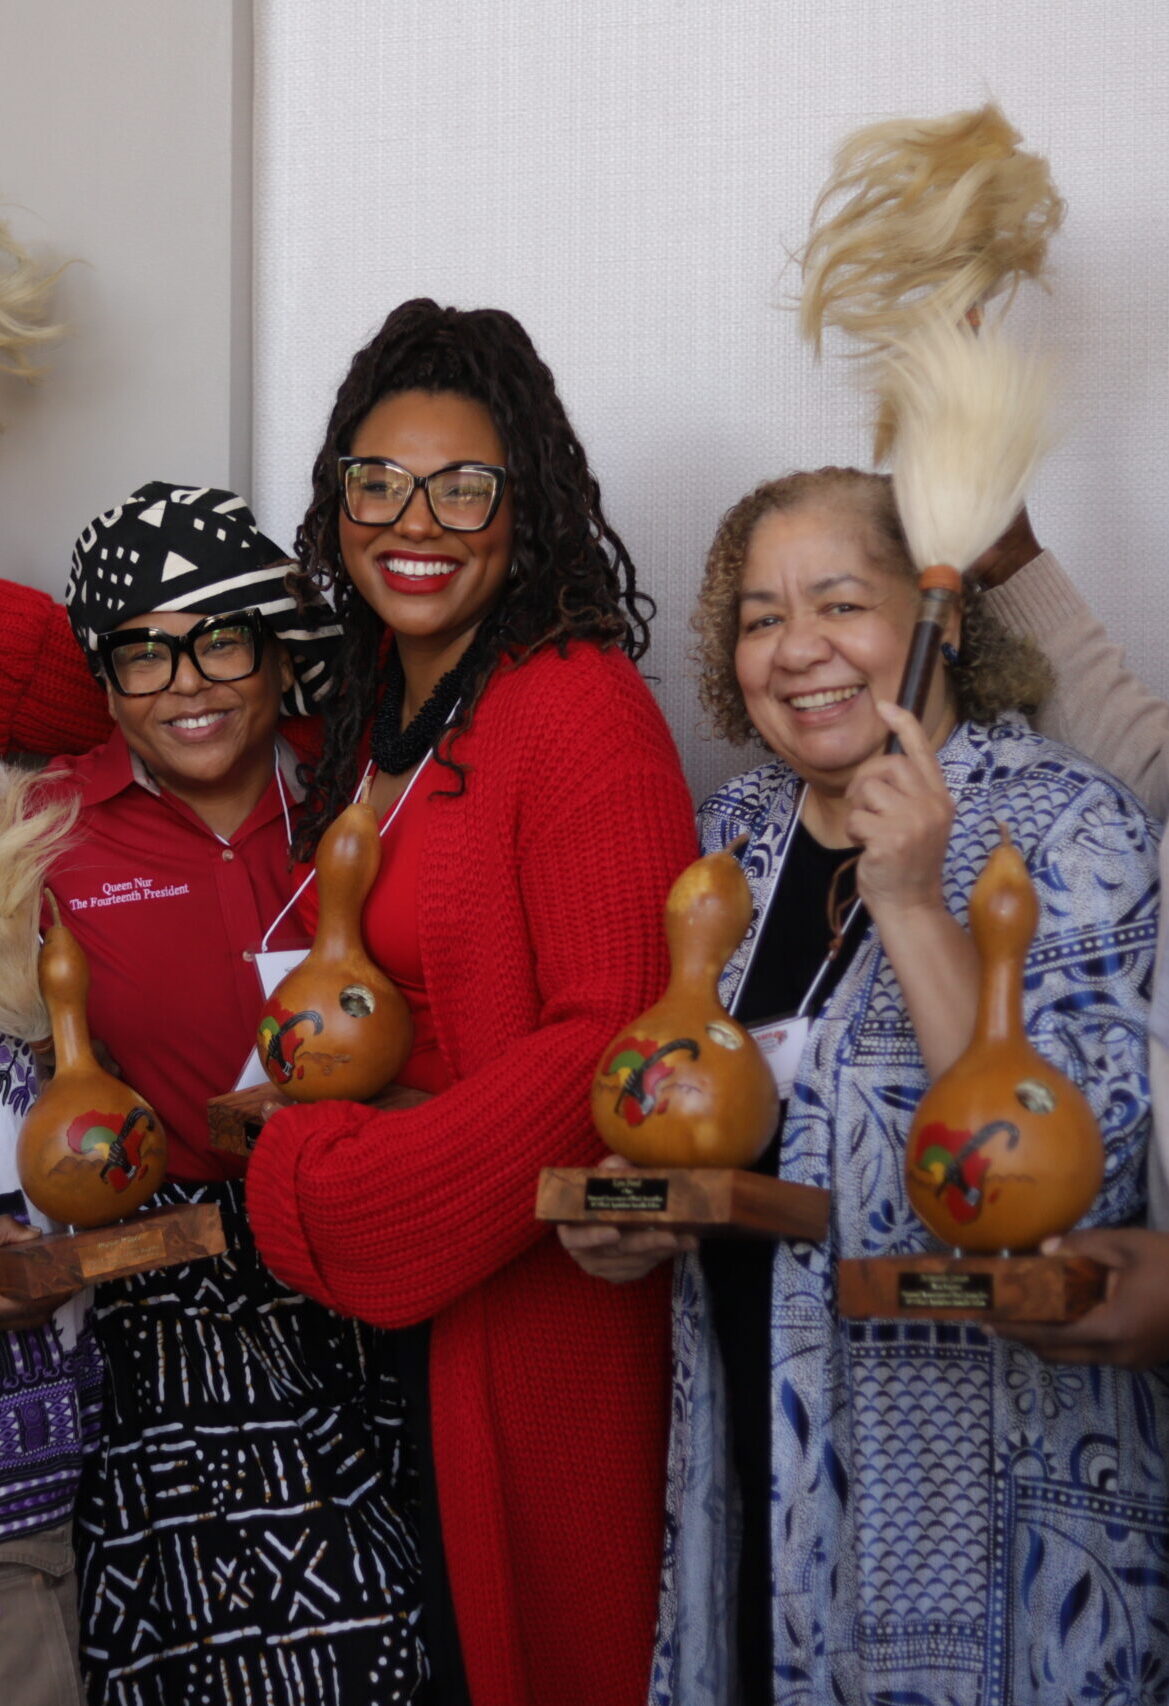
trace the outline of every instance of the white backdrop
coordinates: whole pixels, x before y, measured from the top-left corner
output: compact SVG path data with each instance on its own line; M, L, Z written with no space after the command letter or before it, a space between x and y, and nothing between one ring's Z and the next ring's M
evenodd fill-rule
M63 595L74 540L91 519L152 478L251 489L251 0L101 0L0 0L0 215L46 269L72 259L54 294L52 313L68 330L45 354L43 383L34 387L0 373L0 573Z
M399 300L424 293L461 306L500 305L519 315L549 363L601 479L607 507L660 607L650 665L698 794L745 760L700 738L686 623L704 552L720 512L760 479L793 467L867 458L863 413L840 361L815 367L780 304L798 282L785 257L798 246L837 141L858 124L901 113L938 115L995 96L1033 149L1049 154L1070 215L1055 248L1054 292L1017 302L1011 321L1055 349L1062 370L1061 441L1041 476L1032 506L1041 537L1056 548L1148 681L1168 691L1169 588L1164 584L1169 396L1166 303L1169 274L1169 6L1158 0L588 0L256 0L256 243L255 502L262 526L290 543L334 391L352 353Z

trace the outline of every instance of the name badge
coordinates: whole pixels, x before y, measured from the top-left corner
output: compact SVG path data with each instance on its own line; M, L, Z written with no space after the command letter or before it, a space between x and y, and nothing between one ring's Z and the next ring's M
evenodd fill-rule
M270 950L256 951L254 962L265 1002L287 974L303 961L309 951L307 947L280 951ZM233 1089L237 1092L267 1083L268 1077L254 1045L250 1050Z
M285 950L262 950L255 953L254 960L255 968L260 981L265 1001L271 995L283 978L304 960L310 950L306 947Z
M787 1102L791 1096L799 1062L808 1034L810 1021L808 1017L792 1016L749 1027L750 1033L762 1051L769 1067L781 1101Z

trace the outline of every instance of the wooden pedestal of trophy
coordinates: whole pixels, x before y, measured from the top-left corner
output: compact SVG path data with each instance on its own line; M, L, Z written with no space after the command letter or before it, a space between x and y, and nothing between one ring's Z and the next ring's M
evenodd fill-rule
M265 1122L264 1108L294 1106L293 1100L272 1084L265 1083L212 1098L207 1104L210 1144L217 1151L247 1158L251 1153Z
M0 1247L0 1294L17 1300L30 1301L71 1293L88 1285L223 1254L226 1246L219 1209L215 1204L185 1204L144 1211L125 1221L79 1231L49 1234L36 1241Z
M628 1229L654 1227L705 1234L822 1240L828 1230L829 1192L736 1168L676 1168L604 1170L547 1168L540 1173L535 1212L537 1219L559 1223L617 1225Z
M838 1265L838 1307L840 1316L851 1319L911 1319L1008 1321L1055 1324L1076 1320L1104 1298L1107 1269L1089 1258L1056 1254L1051 1256L956 1256L930 1255L842 1260Z

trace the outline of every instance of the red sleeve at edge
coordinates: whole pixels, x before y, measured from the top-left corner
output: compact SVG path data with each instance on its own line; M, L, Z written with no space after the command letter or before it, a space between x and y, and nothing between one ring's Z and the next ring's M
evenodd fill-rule
M10 581L0 582L4 621L0 643L0 752L16 750L43 754L82 753L108 739L112 727L104 693L92 675L70 627L65 608L41 590Z

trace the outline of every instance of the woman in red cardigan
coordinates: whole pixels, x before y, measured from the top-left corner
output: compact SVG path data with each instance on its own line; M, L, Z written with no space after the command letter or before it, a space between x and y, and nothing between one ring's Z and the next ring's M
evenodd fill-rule
M331 591L347 637L300 847L304 855L368 772L383 828L383 868L364 915L367 944L411 1002L416 1044L388 1112L339 1101L286 1110L268 1122L251 1161L247 1207L262 1255L279 1276L335 1307L387 1328L420 1328L426 1344L415 1404L430 1419L419 1445L423 1489L438 1487L428 1563L432 1583L449 1575L453 1625L433 1594L427 1617L442 1706L640 1706L647 1692L663 1509L668 1311L665 1288L595 1288L532 1217L537 1173L543 1164L587 1165L602 1154L587 1112L594 1063L615 1031L659 993L666 974L660 912L671 880L695 852L690 801L667 728L632 662L646 647L644 600L548 373L519 324L501 311L462 313L419 300L400 307L353 363L330 420L298 549L306 581Z

